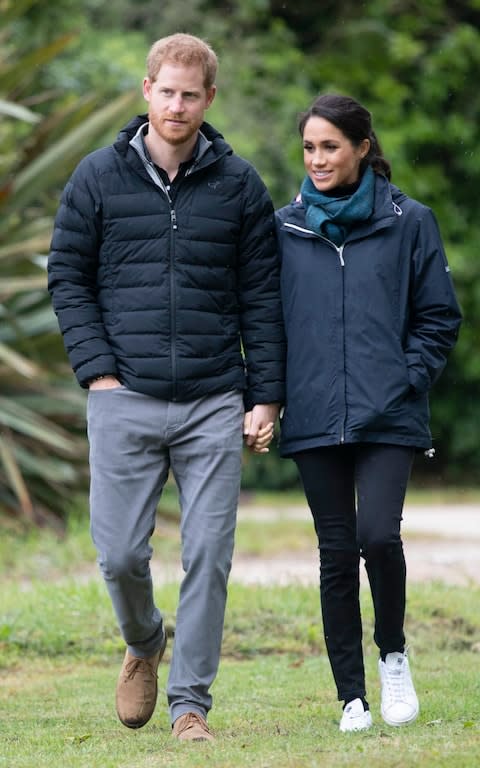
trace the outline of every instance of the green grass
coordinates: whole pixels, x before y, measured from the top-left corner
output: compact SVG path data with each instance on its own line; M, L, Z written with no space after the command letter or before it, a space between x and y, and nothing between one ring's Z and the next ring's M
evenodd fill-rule
M213 688L214 704L209 721L217 736L216 744L180 744L171 739L165 695L172 638L159 672L160 696L154 719L140 731L129 731L118 722L114 710L114 688L124 648L116 628L108 596L93 564L94 556L85 520L73 519L63 540L45 531L18 537L2 535L0 545L0 768L189 768L242 768L337 768L363 766L370 768L477 768L480 750L480 587L459 588L433 583L409 586L407 627L413 673L421 704L420 718L407 729L388 728L380 719L377 651L372 641L373 617L368 592L361 592L368 694L374 718L374 729L364 734L339 734L338 727L341 709L336 697L322 635L317 588L297 586L264 588L230 585L221 667ZM241 553L281 552L289 540L286 521L274 526L247 521L241 522L236 542ZM172 559L178 557L178 532L172 522L160 521L155 540L155 552ZM169 584L156 591L171 636L174 630L178 585ZM288 521L291 547L313 546L311 523Z
M160 700L153 720L141 731L128 731L117 722L113 710L113 688L117 670L115 665L94 664L79 660L72 663L46 661L40 666L27 659L14 677L2 677L1 713L2 721L2 744L0 764L13 768L71 766L75 768L144 768L152 766L233 768L239 766L304 768L361 765L376 766L472 767L478 765L479 732L478 728L479 704L463 690L470 686L469 671L473 672L466 653L456 656L459 668L453 677L434 665L416 670L417 687L422 691L423 710L418 721L407 729L393 729L382 725L377 715L375 727L367 734L341 735L338 731L338 703L334 701L326 660L321 657L299 657L273 654L248 661L224 660L214 689L215 703L210 722L217 735L216 744L187 745L174 742L171 737L163 698L167 669L164 665L159 672ZM375 677L374 660L369 657L366 664L369 677ZM370 697L372 709L378 710L378 694Z
M480 743L479 610L480 588L461 589L432 584L411 587L407 625L412 665L422 708L418 721L407 729L392 729L380 720L376 649L372 641L372 611L367 593L362 594L365 631L365 652L369 697L376 724L368 734L341 735L337 730L341 707L336 700L319 621L317 589L304 587L264 588L231 585L221 666L213 691L215 704L209 720L218 737L215 745L181 745L171 739L164 695L171 642L160 670L160 697L155 717L143 730L135 732L123 728L114 714L114 688L123 651L103 585L98 581L10 586L0 598L0 766L7 768L87 768L146 768L150 766L233 768L238 766L306 768L360 765L379 766L475 767ZM168 629L173 630L178 585L171 584L156 593L159 603L164 607Z

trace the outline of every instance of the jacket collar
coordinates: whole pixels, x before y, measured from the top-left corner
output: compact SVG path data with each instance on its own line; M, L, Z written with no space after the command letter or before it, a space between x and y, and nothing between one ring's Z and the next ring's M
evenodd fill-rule
M195 167L211 162L226 154L233 154L232 148L224 139L221 133L205 121L200 128L199 136L200 140L197 146L197 155L195 159ZM113 147L122 155L127 155L129 149L133 148L144 164L150 161L143 146L142 134L148 125L148 114L142 114L135 117L120 131Z

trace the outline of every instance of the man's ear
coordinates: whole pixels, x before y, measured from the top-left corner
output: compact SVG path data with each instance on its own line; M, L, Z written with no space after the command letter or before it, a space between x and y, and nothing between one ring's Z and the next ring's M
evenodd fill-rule
M152 86L152 82L149 77L145 77L143 81L143 93L144 99L148 102L150 101L151 95Z
M212 103L215 97L217 89L215 85L213 85L208 89L207 90L207 100L206 109L208 109Z

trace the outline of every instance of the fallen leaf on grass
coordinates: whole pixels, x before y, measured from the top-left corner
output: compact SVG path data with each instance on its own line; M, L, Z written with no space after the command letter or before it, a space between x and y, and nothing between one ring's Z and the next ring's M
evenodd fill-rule
M91 738L92 738L92 734L88 733L89 734L86 734L75 736L66 737L66 741L76 744L80 744L86 741Z

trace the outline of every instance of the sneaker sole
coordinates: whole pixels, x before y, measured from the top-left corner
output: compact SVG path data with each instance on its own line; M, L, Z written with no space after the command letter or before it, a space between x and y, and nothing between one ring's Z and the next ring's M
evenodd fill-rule
M400 727L408 725L412 723L418 718L419 712L416 712L413 716L408 719L400 721L395 721L388 719L382 712L381 714L383 719L385 723L393 727Z
M366 718L366 722L362 725L358 725L357 727L349 728L344 728L340 727L339 729L341 733L355 733L368 730L373 726L372 716Z

